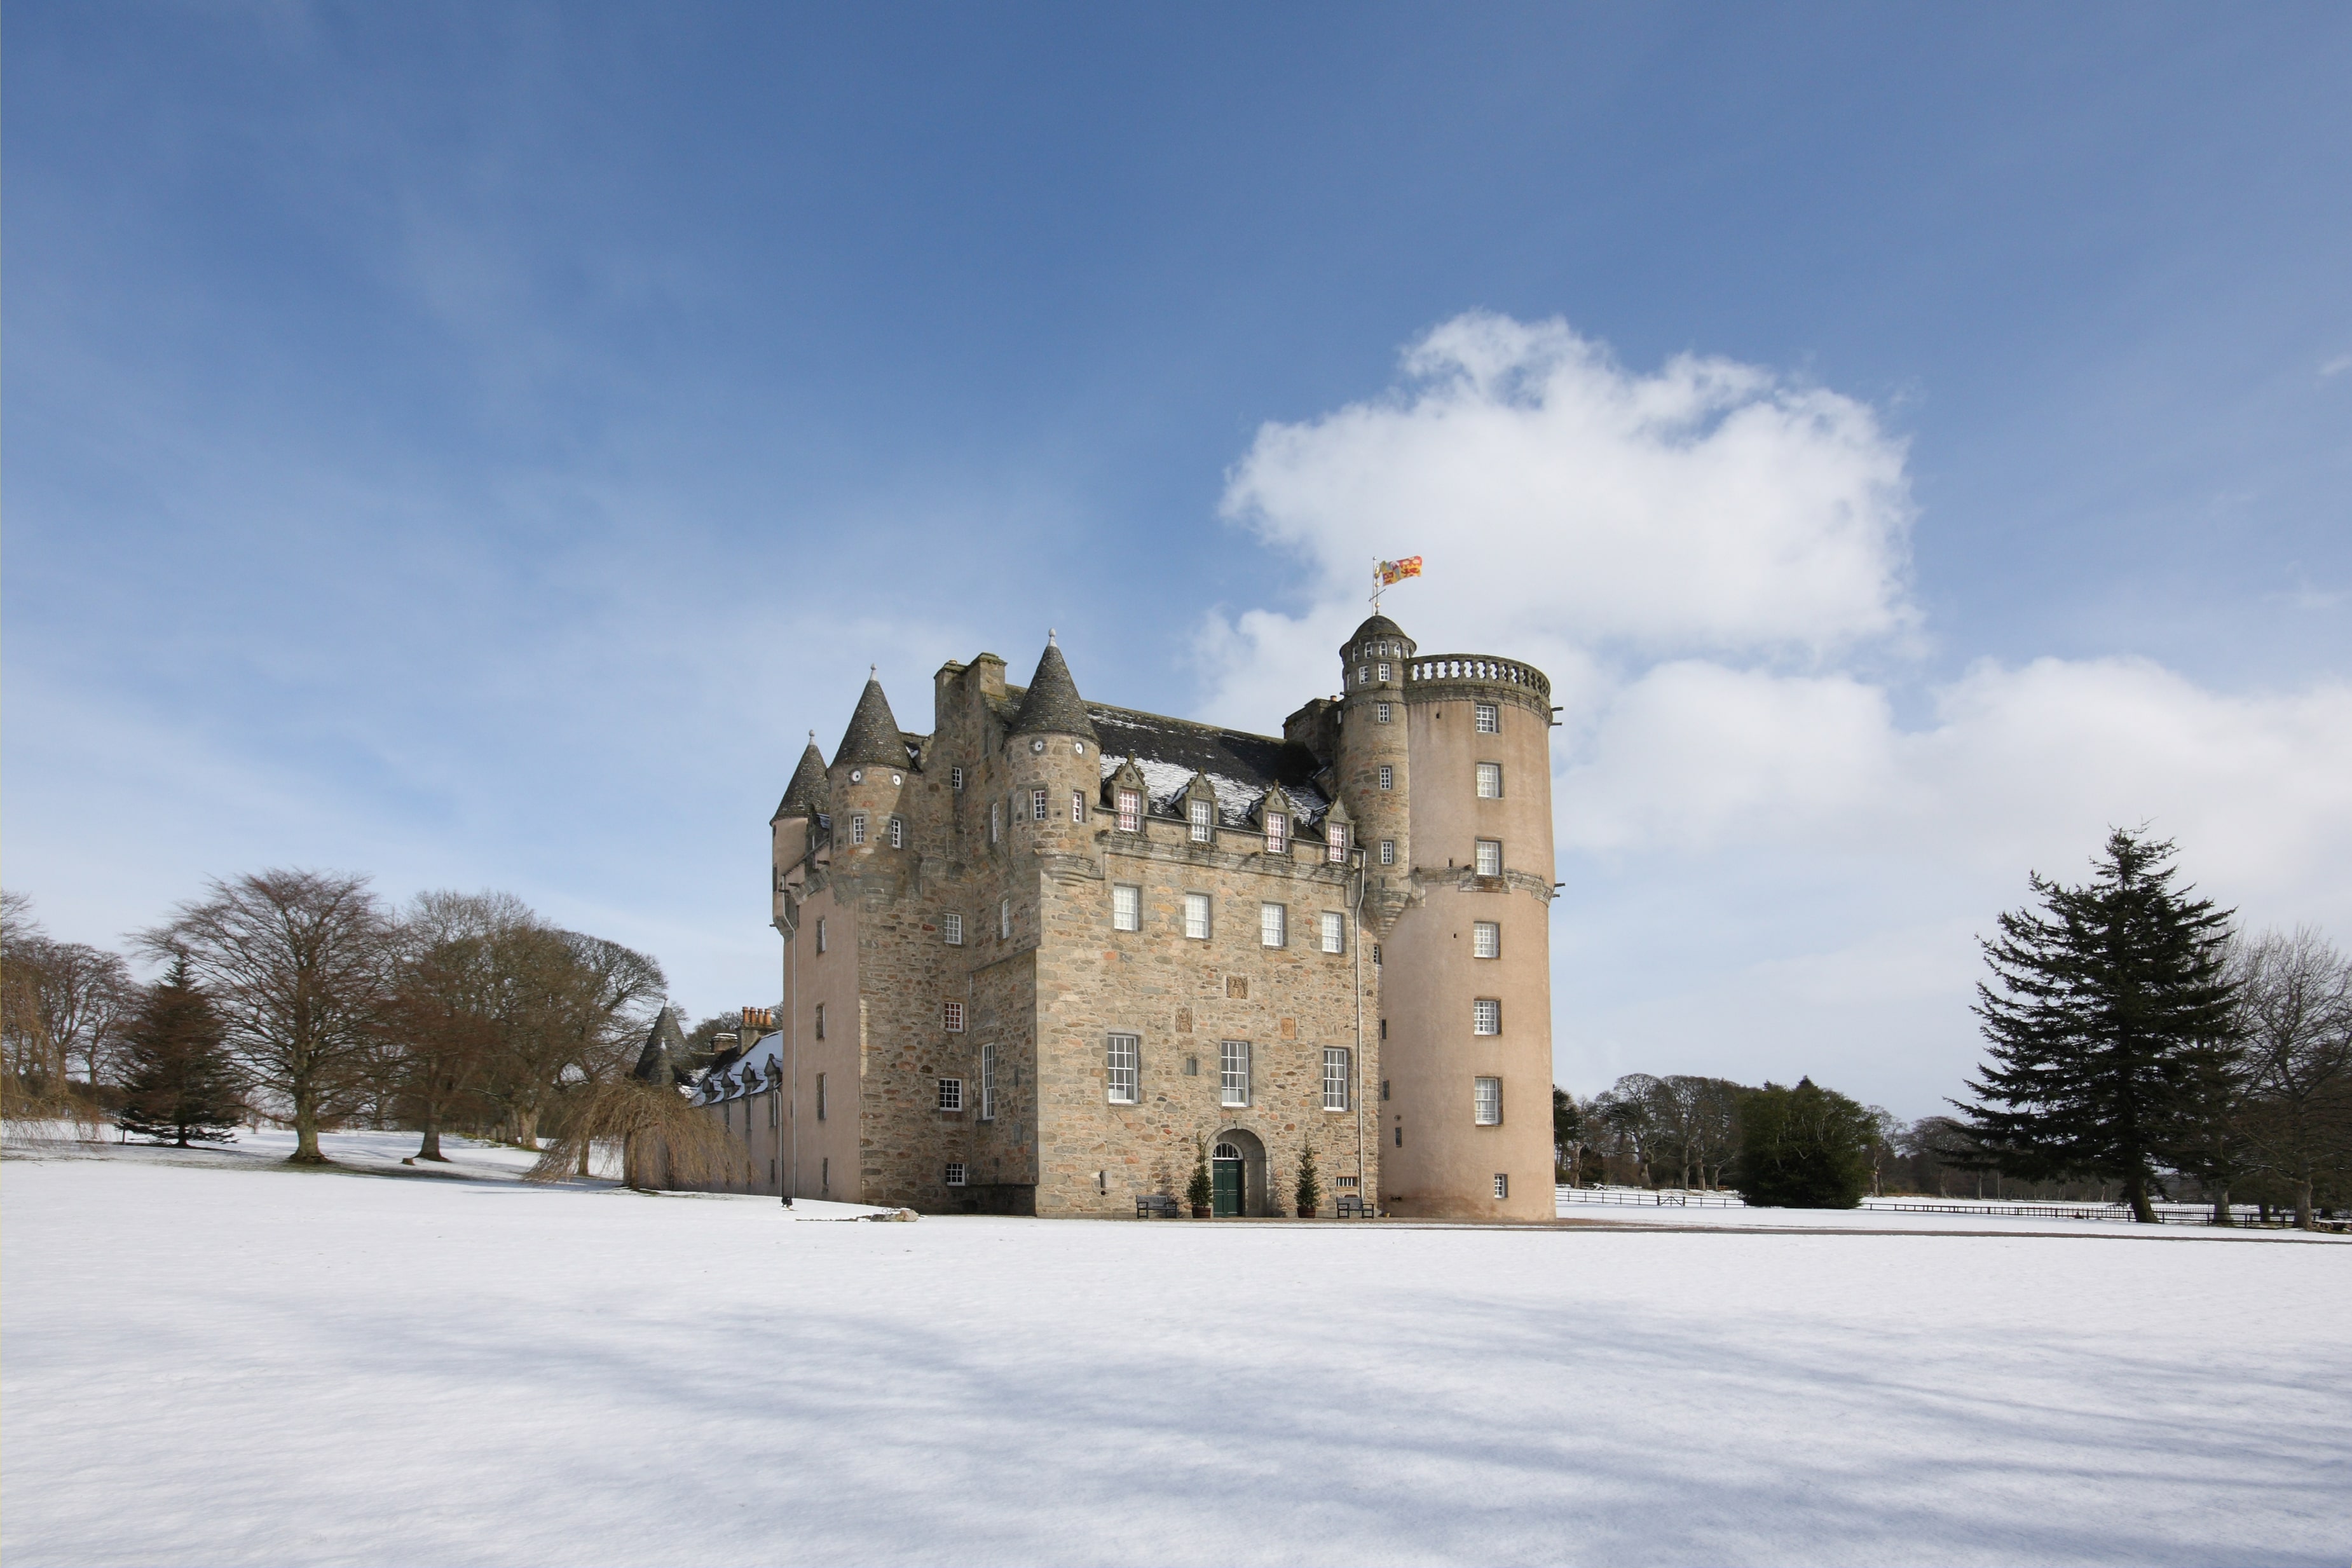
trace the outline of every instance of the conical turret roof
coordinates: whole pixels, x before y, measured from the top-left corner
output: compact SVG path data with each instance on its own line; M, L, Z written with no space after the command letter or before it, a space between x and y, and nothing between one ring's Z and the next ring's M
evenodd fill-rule
M814 743L813 733L771 822L787 816L813 816L825 813L829 807L829 788L824 759Z
M1009 729L1012 734L1054 733L1097 739L1096 732L1055 637L1052 633L1027 689L1021 708Z
M834 758L834 765L884 764L903 767L908 762L905 744L877 678L869 677Z
M1411 641L1409 637L1397 623L1383 614L1375 613L1365 620L1356 630L1349 639L1348 646L1352 647L1369 639L1386 636Z
M633 1074L636 1078L661 1087L669 1087L678 1081L677 1059L686 1054L687 1043L673 1009L666 1005L660 1010L650 1030Z

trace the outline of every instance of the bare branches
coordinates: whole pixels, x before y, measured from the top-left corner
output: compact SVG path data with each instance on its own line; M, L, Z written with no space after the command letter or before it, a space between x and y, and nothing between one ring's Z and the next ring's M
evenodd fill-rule
M751 1162L741 1142L725 1132L717 1121L699 1113L674 1089L625 1079L588 1084L574 1091L569 1129L545 1151L527 1178L536 1182L562 1181L584 1166L589 1152L597 1143L620 1145L625 1185L639 1189L720 1186L749 1178Z

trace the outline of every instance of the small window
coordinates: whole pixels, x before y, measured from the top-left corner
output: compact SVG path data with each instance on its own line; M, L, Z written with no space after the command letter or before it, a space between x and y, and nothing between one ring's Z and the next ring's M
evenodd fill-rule
M1344 936L1345 931L1344 915L1337 911L1321 912L1319 922L1320 948L1325 954L1339 954L1344 952L1345 946Z
M1250 1047L1247 1041L1226 1040L1221 1042L1221 1104L1225 1107L1246 1107L1250 1103Z
M963 791L965 783L965 770L961 766L956 766L950 768L951 790L958 792Z
M1381 945L1373 944L1371 950L1371 961L1376 968L1381 967L1382 960ZM1385 1022L1382 1029L1385 1030Z
M1048 793L1044 788L1031 790L1031 820L1035 822L1048 821Z
M1002 803L992 800L990 805L989 826L989 841L992 844L1001 841L1002 831L1001 820Z
M1397 864L1397 853L1394 841L1383 840L1379 844L1379 856L1380 863L1385 866Z
M1498 998L1475 998L1474 1003L1474 1034L1481 1036L1496 1036L1500 1034L1500 1002Z
M967 1167L965 1162L948 1162L944 1167L944 1185L950 1186L961 1186L967 1184Z
M1500 800L1503 795L1502 766L1497 763L1482 762L1475 765L1475 788L1477 798L1487 800Z
M1261 942L1263 946L1273 948L1286 946L1286 907L1281 904L1265 903L1261 904Z
M1117 792L1116 821L1118 831L1131 833L1139 831L1142 819L1142 797L1140 791L1122 789Z
M1073 789L1070 796L1071 820L1073 824L1084 824L1087 820L1085 796L1082 790Z
M1499 717L1497 706L1490 704L1476 704L1474 708L1475 733L1495 734L1499 733Z
M893 816L889 821L888 831L888 840L890 847L902 850L905 846L905 824L903 817Z
M1479 959L1499 958L1500 938L1499 922L1480 921L1474 923L1473 957Z
M1265 853L1274 854L1285 853L1287 850L1289 821L1287 814L1281 812L1267 812L1265 816L1264 845Z
M1140 886L1127 884L1114 884L1112 888L1114 927L1118 931L1132 932L1140 930Z
M815 1075L815 1114L818 1121L824 1121L827 1116L827 1075L822 1071Z
M854 813L851 818L851 841L853 845L862 845L866 842L867 833L867 819L866 813Z
M1348 846L1348 829L1344 823L1326 822L1327 862L1333 864L1345 864Z
M959 913L950 912L941 915L941 926L944 942L948 945L956 946L963 945L963 916Z
M1386 684L1391 680L1391 666L1386 663L1379 663L1376 666L1376 678L1380 683Z
M1496 1173L1493 1179L1493 1194L1496 1200L1507 1200L1508 1197L1508 1176L1505 1173Z
M963 1032L965 1025L965 1006L961 1000L949 999L942 1002L942 1026L947 1032Z
M1476 1125L1496 1125L1502 1123L1502 1080L1498 1077L1482 1077L1474 1079L1474 1121Z
M1191 841L1197 843L1210 843L1213 839L1214 805L1213 801L1205 799L1194 798L1188 802L1189 835Z
M1480 840L1475 844L1475 873L1482 876L1499 876L1502 873L1502 846L1498 841Z
M1385 725L1392 722L1392 706L1390 702L1382 701L1375 704L1375 722Z
M941 1078L937 1081L937 1108L942 1113L961 1113L963 1108L963 1082L959 1078Z
M814 1037L821 1041L826 1038L826 1009L824 1003L815 1004L814 1018Z
M1392 790L1394 784L1394 768L1391 765L1382 765L1378 768L1377 776L1378 788L1384 791Z
M1370 673L1369 665L1359 665L1357 672L1357 680L1359 685L1370 684Z
M826 924L825 918L821 916L816 921L814 934L814 948L816 953L824 954L828 948Z
M1000 940L1010 940L1013 935L1013 919L1010 900L1006 899L1000 902Z
M1138 1103L1139 1096L1139 1037L1130 1034L1110 1034L1107 1042L1107 1073L1108 1099L1111 1103L1130 1104Z
M1184 936L1190 939L1205 940L1211 936L1211 898L1209 894L1198 893L1189 893L1184 895Z
M1328 1112L1345 1112L1350 1108L1350 1051L1344 1048L1326 1048L1323 1052L1322 1108Z
M994 1120L994 1082L995 1047L992 1044L985 1044L981 1048L979 1059L978 1119L984 1122Z
M829 1156L821 1159L820 1176L820 1193L829 1192Z

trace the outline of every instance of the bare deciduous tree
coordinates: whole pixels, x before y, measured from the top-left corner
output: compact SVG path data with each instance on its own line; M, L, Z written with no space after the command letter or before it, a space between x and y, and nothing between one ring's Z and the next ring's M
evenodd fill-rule
M231 1051L247 1082L286 1105L298 1137L291 1163L326 1163L317 1142L321 1121L339 1111L362 1077L372 1051L379 1043L392 956L388 923L365 877L293 870L274 870L209 883L208 896L183 904L170 922L139 934L141 950L162 959L183 954L219 1009Z
M2243 1061L2248 1093L2242 1118L2255 1160L2288 1184L2294 1193L2298 1227L2315 1228L2314 1186L2324 1175L2342 1172L2352 1160L2352 961L2312 930L2300 927L2290 936L2273 932L2242 944L2235 956L2240 985L2238 1007L2246 1041Z
M547 1148L526 1179L550 1183L586 1170L590 1150L596 1144L617 1145L622 1152L624 1180L628 1186L644 1190L740 1181L750 1175L749 1156L741 1142L722 1129L720 1123L696 1109L674 1088L623 1077L581 1088L565 1134Z

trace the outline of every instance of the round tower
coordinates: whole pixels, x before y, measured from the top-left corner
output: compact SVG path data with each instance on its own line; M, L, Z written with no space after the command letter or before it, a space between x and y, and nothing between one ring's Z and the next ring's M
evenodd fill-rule
M898 811L909 764L906 744L877 679L870 675L826 775L831 804L832 864L835 876L867 873L896 863L895 849L904 849L908 830Z
M1366 887L1363 919L1377 933L1383 933L1409 901L1413 862L1410 786L1412 771L1404 676L1416 645L1395 622L1378 613L1366 620L1342 647L1342 700L1336 742L1335 779L1357 846L1363 850Z
M1006 737L1006 761L1014 808L1013 841L1043 854L1083 854L1090 848L1100 783L1099 740L1052 632ZM1038 809L1038 791L1043 791L1042 821Z

